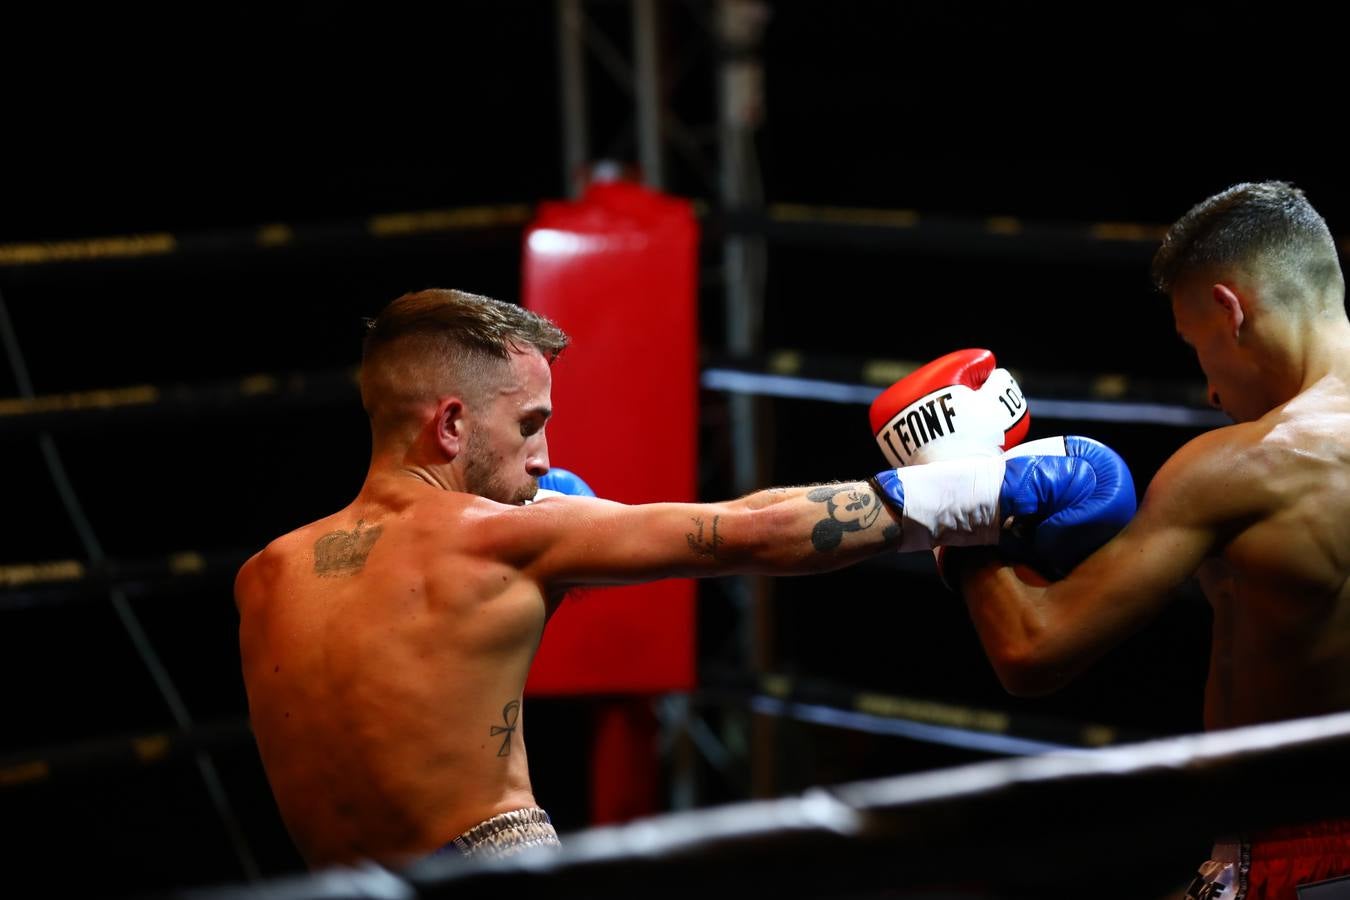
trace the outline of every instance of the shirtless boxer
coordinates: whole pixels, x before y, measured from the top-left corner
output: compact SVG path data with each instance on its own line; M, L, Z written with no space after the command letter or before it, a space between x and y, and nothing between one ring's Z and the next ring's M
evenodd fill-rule
M728 503L627 505L581 496L532 500L550 465L544 429L551 413L551 364L567 339L552 323L513 305L456 291L431 290L398 298L373 322L364 348L361 387L373 434L372 462L364 485L348 508L275 540L241 568L236 584L242 662L253 730L284 822L311 867L369 860L396 866L442 850L499 855L557 840L531 792L523 740L522 691L547 618L567 590L578 585L630 583L666 577L751 573L790 574L831 570L890 549L927 550L936 537L955 544L995 540L1005 486L982 459L978 478L961 462L907 468L902 484L886 471L889 513L867 482L765 490ZM1093 497L1068 496L1056 485L1091 475L1090 468L1123 470L1123 461L1104 448L1095 458L1051 458L1029 496L1020 481L1017 502L1043 514L1066 510L1092 518ZM974 385L959 385L961 421L973 425L994 403Z
M980 550L958 552L960 584L985 649L1007 690L1034 696L1060 688L1162 609L1183 582L1196 575L1214 610L1214 624L1204 712L1207 730L1350 710L1350 342L1337 248L1325 223L1301 192L1286 183L1239 184L1198 204L1172 226L1153 262L1155 283L1171 300L1177 333L1196 353L1213 403L1237 422L1198 437L1184 446L1159 469L1130 525L1065 577L1047 585ZM1208 898L1294 898L1294 885L1350 872L1350 819L1223 841L1191 894Z

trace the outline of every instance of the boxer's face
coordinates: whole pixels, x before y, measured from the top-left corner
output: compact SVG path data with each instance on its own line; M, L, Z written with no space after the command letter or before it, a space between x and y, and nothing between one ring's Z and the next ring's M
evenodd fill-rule
M464 478L470 492L498 502L516 505L533 498L537 490L537 479L549 470L545 424L551 413L551 371L544 357L535 349L523 352L513 352L473 419L471 429L466 436Z
M1238 422L1255 420L1270 409L1261 396L1259 373L1254 370L1250 359L1242 352L1235 334L1233 322L1223 306L1214 297L1213 283L1207 278L1192 278L1178 283L1172 295L1172 306L1176 330L1180 338L1192 348L1207 380L1207 393L1210 403Z

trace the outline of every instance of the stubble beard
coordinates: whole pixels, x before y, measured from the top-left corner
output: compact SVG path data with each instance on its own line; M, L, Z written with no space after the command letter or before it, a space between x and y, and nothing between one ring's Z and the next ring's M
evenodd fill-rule
M479 449L478 443L470 439L465 449L465 482L469 492L493 501L510 505L521 505L533 498L538 491L538 480L530 476L521 484L511 485L503 472L501 460Z

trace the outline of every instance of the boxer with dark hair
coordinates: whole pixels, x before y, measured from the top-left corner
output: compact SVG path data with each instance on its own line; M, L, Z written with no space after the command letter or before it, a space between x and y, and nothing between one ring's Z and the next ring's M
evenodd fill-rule
M1156 285L1170 297L1178 336L1195 350L1213 404L1237 422L1193 439L1161 466L1130 525L1061 580L1049 584L983 551L959 551L961 586L983 644L1006 688L1028 696L1057 690L1160 611L1183 582L1196 575L1215 613L1204 711L1206 728L1217 729L1350 710L1350 324L1335 240L1301 191L1283 182L1236 185L1196 205L1171 227L1153 262ZM1350 819L1223 840L1191 893L1209 898L1294 898L1294 885L1350 872Z
M287 827L307 861L315 866L370 860L395 866L438 851L501 855L558 841L532 794L524 748L523 688L547 619L566 591L577 586L740 573L789 574L832 570L885 551L997 540L1000 503L1045 516L1067 511L1092 520L1098 500L1062 487L1083 480L1086 460L1053 460L1031 481L1003 479L996 456L907 467L901 480L884 471L885 504L868 482L769 489L730 502L627 505L594 498L578 477L551 473L545 432L552 410L550 365L567 341L552 323L510 304L456 291L432 290L399 297L371 324L360 381L373 435L372 461L361 491L347 508L277 539L243 566L236 583L242 662L252 724L267 775ZM1123 466L1106 452L1092 464Z

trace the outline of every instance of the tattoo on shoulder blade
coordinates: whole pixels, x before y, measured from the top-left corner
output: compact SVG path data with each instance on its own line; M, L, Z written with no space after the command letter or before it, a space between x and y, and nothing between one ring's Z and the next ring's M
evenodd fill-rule
M382 526L363 529L364 521L359 519L352 531L337 530L321 537L314 543L314 572L324 577L336 577L356 574L361 571L372 548L382 533Z
M852 484L820 486L808 492L807 499L815 502L824 503L826 508L826 517L816 523L812 531L812 544L819 553L836 549L840 544L845 533L859 531L869 528L876 523L881 512L881 505L875 495L866 485ZM883 529L883 537L888 543L899 538L899 527L893 524Z
M691 519L695 524L698 531L685 534L690 548L696 555L718 559L718 553L723 540L718 531L720 516L714 516L712 522L709 536L705 539L703 519L695 517Z
M517 728L517 721L519 716L520 702L513 700L504 706L502 712L504 726L490 726L490 736L504 735L502 742L496 755L500 757L510 756L511 747L511 738Z

